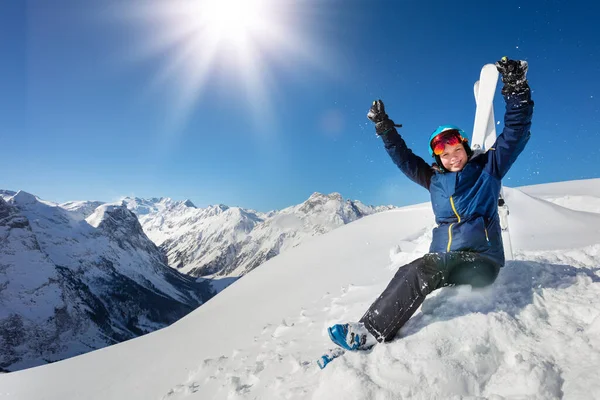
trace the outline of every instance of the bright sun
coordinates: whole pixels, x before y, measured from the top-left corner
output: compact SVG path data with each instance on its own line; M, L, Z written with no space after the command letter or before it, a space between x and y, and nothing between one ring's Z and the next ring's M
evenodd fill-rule
M198 1L195 5L196 9L193 18L196 19L199 29L204 29L207 35L216 35L222 39L237 42L242 42L247 36L259 33L265 24L272 23L268 8L263 0L206 0L204 1Z
M128 4L125 16L142 23L144 41L132 56L138 59L158 58L162 65L153 84L174 88L177 95L173 102L179 116L185 119L193 110L194 106L213 76L226 73L238 83L239 93L247 94L246 106L254 107L255 113L269 113L271 107L267 79L272 78L270 72L278 63L297 68L305 63L320 67L326 58L316 42L308 40L305 33L300 32L302 9L309 2L291 2L280 0L145 0Z

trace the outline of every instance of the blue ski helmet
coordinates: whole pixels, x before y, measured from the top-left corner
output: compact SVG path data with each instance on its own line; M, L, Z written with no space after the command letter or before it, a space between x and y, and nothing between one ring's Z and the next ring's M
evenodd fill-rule
M441 133L445 131L451 130L455 130L459 132L459 133L464 139L465 135L465 134L463 130L458 127L454 125L441 125L432 133L429 139L428 146L429 154L433 157L434 157L433 150L431 146L431 143L434 138ZM470 147L467 151L468 154L470 149ZM466 144L465 149L467 149L468 145L467 146Z

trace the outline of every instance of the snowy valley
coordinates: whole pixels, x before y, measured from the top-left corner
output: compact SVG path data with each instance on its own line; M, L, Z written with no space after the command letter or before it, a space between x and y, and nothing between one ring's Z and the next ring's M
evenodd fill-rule
M2 190L0 194L0 312L0 368L5 371L13 371L60 360L140 336L169 325L199 306L240 277L281 252L311 238L367 215L394 207L368 207L356 201L344 201L339 194L324 195L316 193L300 205L266 213L221 205L200 209L189 201L173 201L167 198L151 199L127 198L112 205L96 201L74 201L56 205L28 193ZM219 276L200 279L194 277L209 274Z

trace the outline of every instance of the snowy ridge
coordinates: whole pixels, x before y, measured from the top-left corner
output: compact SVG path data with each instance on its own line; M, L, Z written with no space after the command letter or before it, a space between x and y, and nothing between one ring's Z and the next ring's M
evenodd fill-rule
M50 365L0 376L0 388L19 399L115 399L159 399L170 400L194 398L291 399L453 398L479 398L594 399L600 396L597 368L600 361L600 234L597 225L580 226L577 217L590 216L528 196L514 189L507 189L517 260L508 263L493 286L480 291L465 287L450 287L433 292L392 343L377 346L368 353L345 354L321 372L314 361L331 345L324 329L333 323L357 320L386 285L398 267L422 255L428 249L433 218L429 203L371 215L290 249L231 285L228 289L176 323L153 334ZM532 207L543 209L544 220L530 214ZM575 230L582 245L573 246ZM556 224L539 225L545 220L562 221ZM573 217L577 229L566 226ZM544 233L544 241L535 238Z
M72 215L80 219L85 219L89 216L100 206L105 203L98 201L70 201L59 205L60 207L70 211Z
M138 216L146 234L166 252L170 265L180 271L193 276L204 276L237 277L242 276L283 251L294 247L308 239L328 232L336 228L370 214L395 208L391 206L370 207L358 201L344 200L340 194L336 193L325 195L315 192L308 200L301 204L278 211L263 213L236 207L230 207L219 205L201 209L191 206L186 202L174 202L169 199L123 199L129 208L138 214L142 203L141 212Z
M511 236L516 242L524 243L519 247L523 250L548 250L587 246L597 244L600 231L600 214L574 210L570 207L564 207L551 202L530 196L518 190L509 190L504 194L508 205L517 201L519 208L510 207L511 219ZM557 240L556 232L560 232L560 240Z
M4 190L0 189L0 198L5 199L3 200L8 200L8 199L16 194L16 192L8 190Z
M127 208L134 212L136 215L140 216L152 213L156 213L171 208L182 206L190 208L196 208L194 204L190 200L180 201L175 201L170 198L158 198L144 199L136 197L134 198L126 197L122 200L127 206Z
M101 205L89 216L87 222L83 217L90 205L81 203L60 206L37 198L20 190L6 201L0 197L0 367L4 370L16 370L59 360L139 336L170 324L200 305L212 295L207 283L199 283L169 268L160 250L146 237L135 215L122 205Z
M588 180L553 183L541 185L535 185L518 188L525 193L535 197L544 199L561 206L579 211L584 211L596 213L600 213L600 179L588 179Z

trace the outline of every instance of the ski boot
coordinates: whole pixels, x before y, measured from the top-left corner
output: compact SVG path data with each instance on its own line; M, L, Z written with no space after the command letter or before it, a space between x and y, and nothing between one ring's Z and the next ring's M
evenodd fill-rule
M377 342L375 338L366 328L363 323L350 323L346 324L337 324L328 328L328 333L330 338L335 344L348 351L354 351L367 350L374 346Z

